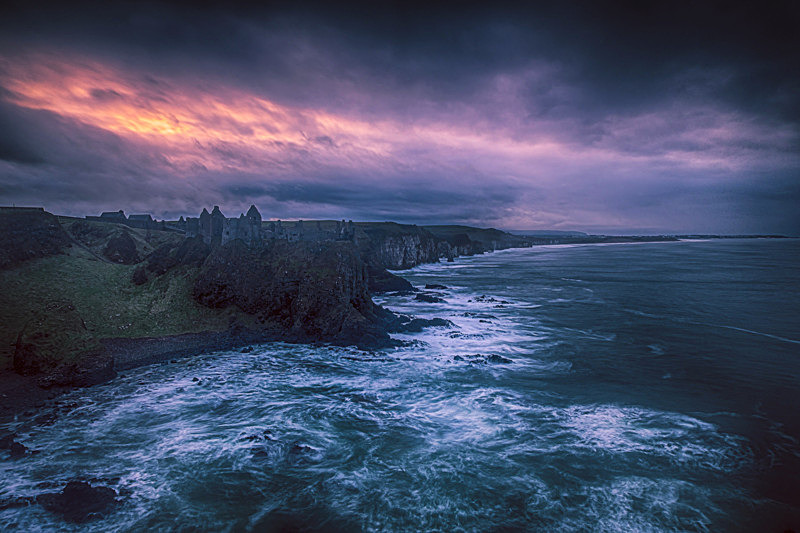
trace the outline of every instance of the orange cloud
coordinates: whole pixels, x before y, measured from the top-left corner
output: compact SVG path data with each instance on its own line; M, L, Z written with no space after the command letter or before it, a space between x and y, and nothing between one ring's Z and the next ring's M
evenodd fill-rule
M265 177L289 164L294 171L305 166L382 173L391 168L421 165L458 168L468 165L481 173L513 180L530 180L537 167L569 166L589 168L593 165L657 163L695 168L737 165L736 159L713 149L716 142L724 143L737 117L724 117L703 131L711 149L705 152L674 150L664 153L627 151L605 141L591 145L559 141L544 128L531 128L524 133L504 131L503 126L484 122L481 127L456 120L452 124L417 115L399 120L389 116L374 122L315 109L282 105L244 89L209 80L183 79L156 79L144 73L89 59L38 53L12 59L0 59L0 80L10 95L6 98L18 106L52 112L110 132L137 143L145 143L162 155L181 175L190 175L199 168L215 171L256 173ZM640 144L654 126L653 138L673 120L672 114L607 120L610 141ZM546 181L549 177L535 172L536 180Z

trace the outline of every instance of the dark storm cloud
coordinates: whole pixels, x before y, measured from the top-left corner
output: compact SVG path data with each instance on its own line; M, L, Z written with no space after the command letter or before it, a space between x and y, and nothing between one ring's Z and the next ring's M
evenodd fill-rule
M795 2L738 3L722 2L616 2L612 8L600 2L567 2L521 8L495 3L489 6L399 3L287 5L269 8L238 8L233 4L199 6L147 3L30 8L23 2L4 19L4 47L14 49L45 42L140 62L151 68L198 74L206 67L209 74L235 76L240 83L264 85L285 99L320 97L339 84L380 82L387 90L412 90L439 101L459 100L479 92L489 76L526 67L532 60L557 64L580 90L569 98L552 91L551 80L533 82L529 88L533 113L565 112L558 103L580 104L580 112L639 109L661 98L719 98L758 111L798 119L796 51L800 46L797 30L800 9ZM320 85L321 80L333 81L333 87Z
M276 126L274 138L258 139L259 129L235 113L195 113L188 119L168 118L178 125L202 121L203 128L232 133L232 137L194 139L194 149L159 146L105 130L108 125L24 108L33 104L2 91L0 158L4 160L0 193L7 201L39 197L47 204L91 206L121 197L157 212L187 214L219 197L234 208L247 201L263 200L278 217L347 216L430 222L464 221L497 225L676 230L741 231L769 226L791 232L797 219L800 123L798 3L768 2L734 5L723 2L631 2L610 6L595 2L565 2L519 7L497 2L488 5L391 3L353 4L285 4L259 8L206 4L125 3L50 6L19 3L0 16L0 84L19 58L56 51L90 60L88 68L131 74L121 85L96 83L85 90L98 107L152 110L179 109L175 93L201 102L206 94L218 94L217 103L236 99L236 90L280 106L261 126L283 121L302 134L292 137ZM346 125L338 128L319 127L333 120Z

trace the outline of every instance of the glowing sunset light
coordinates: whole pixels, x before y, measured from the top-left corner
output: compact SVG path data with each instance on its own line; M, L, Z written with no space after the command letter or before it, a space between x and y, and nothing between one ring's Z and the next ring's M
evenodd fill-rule
M756 101L739 89L752 65L724 54L712 68L684 50L684 68L663 55L663 45L648 47L649 57L603 46L603 40L565 40L538 19L461 25L449 16L439 32L422 32L431 42L421 48L390 26L385 33L355 32L334 23L327 33L301 15L296 28L279 17L246 23L236 18L223 22L230 45L216 45L202 31L173 34L168 21L181 28L185 20L157 10L153 19L144 11L118 23L136 27L117 40L104 22L81 37L71 33L4 46L0 36L0 119L7 123L5 140L0 134L0 192L8 203L36 202L38 191L53 189L53 202L70 210L113 208L119 193L103 193L109 186L132 192L130 207L170 216L195 213L199 206L217 203L235 210L257 202L271 216L392 219L409 222L458 222L505 227L542 225L591 230L626 228L654 231L698 220L711 232L744 224L741 213L774 212L788 226L795 210L778 206L765 210L740 207L751 201L780 203L797 194L799 128L790 118L793 83L785 80ZM199 7L195 14L215 36L216 19ZM770 67L775 80L787 73L782 60ZM754 214L745 222L753 228L762 223Z

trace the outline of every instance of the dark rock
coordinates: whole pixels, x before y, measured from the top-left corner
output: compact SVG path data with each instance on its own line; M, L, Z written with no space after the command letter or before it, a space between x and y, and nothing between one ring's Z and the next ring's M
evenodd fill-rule
M445 290L449 288L445 286L440 284L426 284L424 289L439 290Z
M28 448L20 443L13 441L9 447L10 454L12 458L20 458L24 456L28 453Z
M37 417L32 421L33 425L40 426L49 426L53 424L57 420L58 416L56 413L51 412L47 413L41 415Z
M240 350L240 353L251 353L253 352L253 348L252 346L248 346L243 348Z
M119 235L110 238L103 251L103 255L111 261L116 263L125 264L134 264L140 261L135 242L134 241L127 230L123 230Z
M179 264L178 260L173 252L173 246L169 244L165 244L153 251L147 258L147 270L158 276L162 275Z
M51 302L38 311L26 324L17 337L13 362L15 371L23 375L39 375L39 385L45 388L59 385L86 386L108 380L114 376L113 360L104 350L101 344L88 331L84 322L71 302L64 300Z
M199 378L195 377L193 377L192 380L192 382L198 382L199 380Z
M407 321L392 325L391 331L399 333L412 333L421 332L424 328L431 327L454 327L454 324L448 320L440 318L427 319L415 318Z
M35 500L47 510L60 516L69 522L80 523L103 516L117 501L117 492L109 487L92 487L87 481L70 481L60 493L45 493L38 496Z
M253 442L266 441L272 441L276 440L272 437L272 433L268 428L260 433L253 434L242 437L241 440Z
M295 442L291 447L288 453L296 455L306 453L313 451L313 449L306 445L300 444Z
M0 438L0 449L10 449L11 445L15 442L16 435L12 434L8 434Z
M472 318L491 319L496 319L498 318L494 315L484 313L470 312L464 312L463 316Z
M0 511L15 508L26 507L37 502L34 497L16 497L12 498L4 499L0 500Z
M296 463L312 461L315 459L315 450L311 447L300 443L294 442L289 448L286 455L287 460L291 463Z
M414 294L418 291L414 290L404 290L402 291L396 291L389 293L387 293L391 296L409 296Z
M454 356L454 361L464 361L464 358L458 355Z
M140 265L134 271L131 279L132 283L138 286L142 285L148 281L148 279L145 267Z
M64 230L55 216L43 210L33 209L17 209L1 208L0 213L0 269L10 268L26 260L60 254L71 242L71 238Z
M372 302L367 286L366 268L352 243L348 241L289 243L285 241L273 241L262 248L250 248L238 239L214 249L204 264L192 290L195 299L203 305L214 308L224 308L233 306L263 322L281 326L291 338L302 341L322 341L345 345L354 344L362 346L386 346L392 343L384 329L384 323L392 319L393 314Z
M414 292L414 289L410 282L389 272L380 265L367 264L368 288L371 293L402 292Z
M415 300L424 302L429 303L443 303L446 301L439 297L430 294L422 293L415 296Z
M500 356L496 354L492 354L486 358L487 363L498 364L508 364L513 362L513 361L507 358Z
M173 244L164 244L152 252L147 258L147 270L159 276L178 266L185 266L196 267L202 265L211 252L211 248L199 237L191 237L183 240L177 247Z
M184 239L174 254L175 258L180 265L189 266L201 266L211 252L210 247L199 237Z

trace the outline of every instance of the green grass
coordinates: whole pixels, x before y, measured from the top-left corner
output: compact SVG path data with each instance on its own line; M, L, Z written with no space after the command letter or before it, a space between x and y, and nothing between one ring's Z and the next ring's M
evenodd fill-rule
M130 234L135 244L140 257L143 258L161 245L169 243L175 244L180 242L184 236L178 233L153 230L149 231L138 228L134 228L120 224L101 222L63 216L58 218L65 231L96 255L101 257L109 239L125 231Z
M0 271L0 367L6 367L11 361L17 336L27 321L51 301L70 300L85 322L89 332L98 338L123 337L136 338L226 329L230 312L207 308L195 302L191 295L192 282L194 271L178 268L141 286L135 286L130 281L135 266L112 264L101 261L74 245L67 254L28 261L12 269Z

